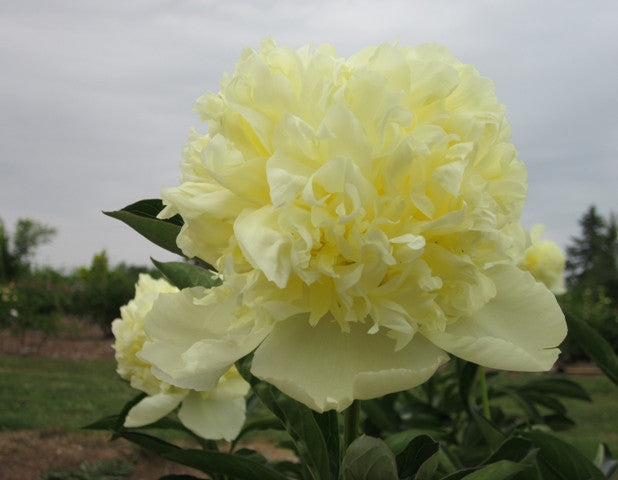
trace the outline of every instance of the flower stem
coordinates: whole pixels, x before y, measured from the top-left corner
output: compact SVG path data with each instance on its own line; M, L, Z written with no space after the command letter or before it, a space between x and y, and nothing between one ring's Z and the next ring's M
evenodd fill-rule
M349 446L358 436L360 416L360 400L356 400L344 411L344 435L343 452L347 451Z
M479 369L479 376L481 391L482 402L482 406L483 414L486 419L491 420L491 416L489 404L487 384L486 381L486 376L484 367L480 366Z

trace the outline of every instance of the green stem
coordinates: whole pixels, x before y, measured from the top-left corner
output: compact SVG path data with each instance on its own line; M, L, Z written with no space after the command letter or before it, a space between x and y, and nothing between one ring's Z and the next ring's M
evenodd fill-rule
M491 420L491 416L489 404L487 384L486 381L486 376L484 367L480 366L479 369L479 377L481 390L482 402L482 406L483 414L486 419Z
M360 400L356 400L344 411L344 435L343 452L347 451L350 444L358 437L360 414Z

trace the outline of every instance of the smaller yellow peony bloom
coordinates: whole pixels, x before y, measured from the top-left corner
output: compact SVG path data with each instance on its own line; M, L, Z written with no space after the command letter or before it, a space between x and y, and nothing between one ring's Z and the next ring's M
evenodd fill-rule
M555 294L561 294L566 291L564 281L565 256L559 246L554 242L550 240L541 240L540 237L544 229L543 225L538 224L532 227L530 232L531 242L530 247L526 249L524 257L519 264L520 268L529 271L536 279L544 284Z
M112 331L115 337L114 349L118 364L117 371L122 378L130 381L132 387L149 394L129 411L125 421L125 427L139 427L155 422L169 413L180 404L179 419L186 427L203 438L231 440L237 436L245 420L245 396L249 389L248 383L243 380L233 366L225 371L211 390L201 391L179 388L160 380L151 373L151 365L141 360L138 355L148 337L144 331L144 319L161 293L174 293L180 291L163 279L156 280L146 274L141 274L137 283L135 297L126 305L120 308L121 317L112 322Z

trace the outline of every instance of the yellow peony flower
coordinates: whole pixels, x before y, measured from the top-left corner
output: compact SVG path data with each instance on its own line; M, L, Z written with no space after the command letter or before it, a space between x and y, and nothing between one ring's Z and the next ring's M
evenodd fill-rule
M531 245L525 250L524 257L518 265L523 269L529 271L536 279L544 284L555 294L560 294L565 293L566 289L564 283L564 271L566 259L560 247L554 242L550 240L541 240L540 237L544 229L544 225L534 225L530 231Z
M125 423L125 427L138 427L155 422L169 413L181 404L178 415L181 422L188 428L204 438L231 440L237 436L245 420L245 397L250 386L240 376L234 366L226 370L213 388L206 391L199 391L175 387L160 380L151 373L151 366L137 357L147 337L143 327L144 318L151 309L156 298L162 293L178 292L178 289L162 279L156 280L146 274L141 274L137 283L135 297L126 305L121 308L121 318L114 320L112 324L112 330L115 337L114 349L118 365L117 370L121 377L130 381L131 386L149 394L129 411Z
M424 383L451 354L489 367L532 371L549 369L559 354L556 348L566 334L565 321L552 293L517 266L528 241L519 219L526 194L526 170L510 141L510 128L490 81L437 45L425 45L415 49L386 44L366 49L347 59L338 57L332 46L291 50L266 39L258 52L245 49L233 75L223 77L220 93L208 93L198 99L195 110L209 123L206 136L192 131L183 153L181 185L161 193L166 207L160 216L182 215L185 223L176 241L184 253L217 265L225 284L212 290L195 289L159 297L145 327L152 341L145 343L141 356L155 366L158 377L185 388L210 388L229 365L256 348L251 372L317 411L346 408L354 399L368 399Z

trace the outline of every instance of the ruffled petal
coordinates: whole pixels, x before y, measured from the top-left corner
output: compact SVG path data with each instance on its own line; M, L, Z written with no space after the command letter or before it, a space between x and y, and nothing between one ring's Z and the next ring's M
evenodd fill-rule
M217 296L213 290L206 295L213 295L212 301L204 301L198 304L195 297L201 289L186 289L177 293L160 295L145 320L145 331L151 340L146 342L137 357L152 365L152 373L158 378L178 387L201 391L214 389L221 377L235 361L252 351L268 333L269 328L253 328L252 324L235 326L237 306L233 297Z
M203 438L210 439L223 439L229 441L233 440L238 434L245 420L246 405L244 397L217 399L211 398L198 392L190 392L183 402L178 415L182 423L192 431Z
M138 427L150 424L164 417L173 410L183 399L187 394L186 392L178 393L160 393L146 397L130 409L123 425L128 428Z
M374 334L367 334L368 326L363 324L352 324L349 332L343 333L337 323L324 318L312 328L305 317L297 317L277 323L268 337L256 351L253 359L252 374L274 385L288 395L319 412L334 409L340 411L349 406L354 399L368 399L411 388L426 381L449 357L418 334L401 350L395 351L395 343L383 329Z
M498 265L487 270L486 274L496 285L497 295L475 314L447 326L444 332L423 332L423 335L436 345L450 353L466 360L488 367L500 369L522 371L542 371L549 370L557 358L559 351L557 347L565 337L567 330L564 316L553 294L542 284L538 282L528 273L510 265Z

